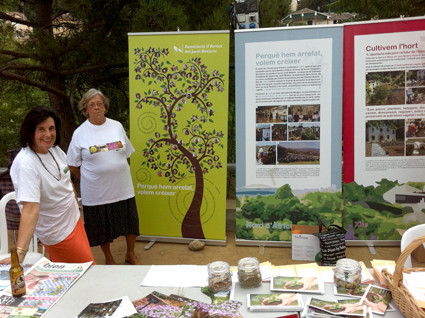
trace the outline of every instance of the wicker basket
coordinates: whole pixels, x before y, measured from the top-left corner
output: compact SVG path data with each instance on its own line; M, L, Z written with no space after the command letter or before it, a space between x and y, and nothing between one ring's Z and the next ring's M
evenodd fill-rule
M410 272L425 271L425 268L420 268L404 269L404 264L408 256L418 247L425 242L425 236L421 236L410 243L401 254L397 260L393 276L385 269L382 272L382 276L387 280L389 289L391 290L393 298L401 313L408 318L425 318L425 310L420 307L419 306L411 294L405 286L403 282L403 272L410 273Z

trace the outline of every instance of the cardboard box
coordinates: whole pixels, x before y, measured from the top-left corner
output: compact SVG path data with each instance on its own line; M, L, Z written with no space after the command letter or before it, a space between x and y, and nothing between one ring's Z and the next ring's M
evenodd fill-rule
M316 261L316 257L320 252L320 242L318 238L312 234L319 232L319 226L301 225L296 225L292 224L292 260L311 261Z

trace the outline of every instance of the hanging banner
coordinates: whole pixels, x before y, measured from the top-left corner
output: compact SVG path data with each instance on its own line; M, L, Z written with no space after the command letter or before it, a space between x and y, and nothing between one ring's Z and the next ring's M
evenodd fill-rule
M134 183L142 236L172 239L188 239L225 240L227 144L229 48L229 31L224 31L200 32L144 33L129 34L130 135L136 154L131 157L131 169Z
M236 237L239 243L250 243L242 241L291 241L291 224L317 224L317 219L341 221L341 188L342 90L342 26L326 26L324 27L278 28L243 31L235 31L236 105L236 197Z
M388 241L400 239L402 231L413 225L425 222L425 215L423 211L425 204L425 52L425 18L420 18L402 19L348 24L344 25L344 113L343 117L344 137L344 223L348 229L346 239L351 240L379 240Z

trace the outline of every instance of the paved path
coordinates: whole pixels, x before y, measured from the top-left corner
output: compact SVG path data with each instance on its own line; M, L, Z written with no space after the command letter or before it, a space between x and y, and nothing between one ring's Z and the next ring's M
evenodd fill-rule
M371 152L371 156L374 157L379 157L386 156L386 152L385 151L379 144L375 143L372 144Z

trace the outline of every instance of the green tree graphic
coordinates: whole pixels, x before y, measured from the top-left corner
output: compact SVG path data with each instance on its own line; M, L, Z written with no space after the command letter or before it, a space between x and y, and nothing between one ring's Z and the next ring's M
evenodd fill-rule
M184 179L191 174L195 176L195 191L191 202L186 212L181 225L182 238L205 238L201 220L201 210L204 194L204 175L215 169L223 168L219 156L216 152L217 147L223 148L222 139L224 135L222 131L217 131L214 127L214 105L212 101L214 94L224 91L223 75L217 69L209 73L199 57L189 59L185 62L179 59L175 65L165 58L169 53L168 48L158 49L151 48L147 49L139 48L134 49L134 70L136 74L136 80L141 82L135 96L134 104L136 108L142 111L153 108L156 116L162 124L156 126L143 151L143 155L146 160L140 163L157 172L158 177L165 177L171 183ZM179 115L184 113L184 119L179 120Z

